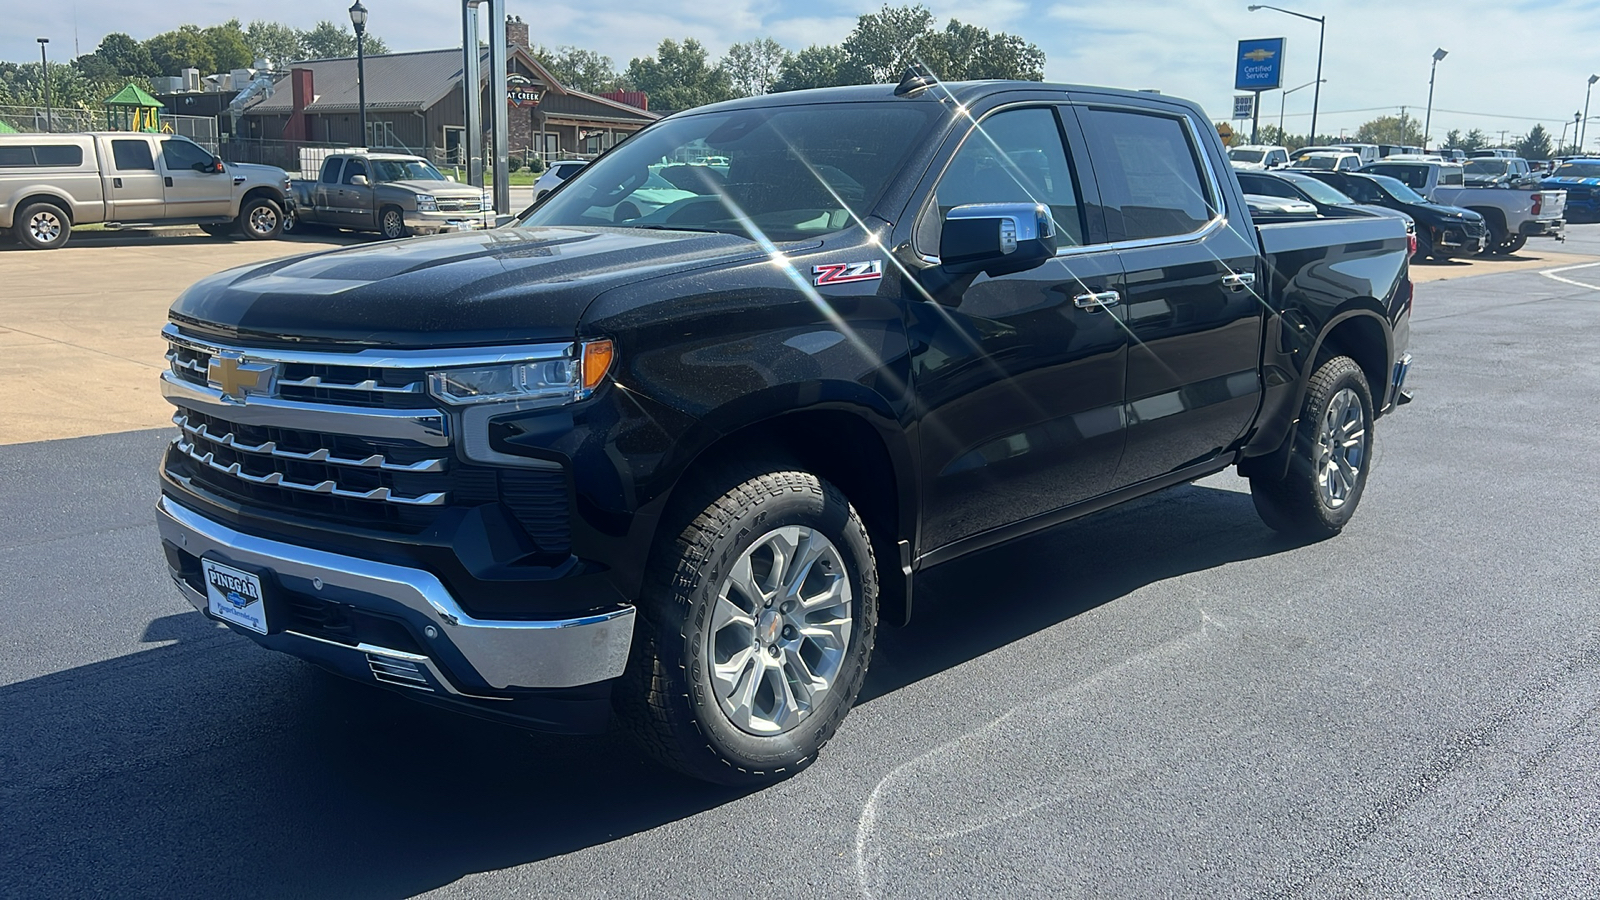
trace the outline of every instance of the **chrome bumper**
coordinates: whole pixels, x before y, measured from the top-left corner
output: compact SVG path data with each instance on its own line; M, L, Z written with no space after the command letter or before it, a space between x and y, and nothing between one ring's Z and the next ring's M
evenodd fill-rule
M194 557L206 556L265 569L310 594L328 585L390 601L421 614L434 624L428 641L450 641L488 686L499 689L576 687L621 676L631 644L635 610L631 605L579 618L549 621L477 620L463 611L440 581L428 572L265 539L235 531L163 497L156 508L160 536ZM435 681L450 694L473 696L450 681L431 657L362 644L348 650L415 667L418 679ZM205 612L208 600L173 571L173 578L192 605ZM332 642L290 632L291 636L328 645ZM374 666L374 674L394 668L387 664Z
M431 212L405 211L404 216L405 225L412 233L421 235L486 229L493 226L493 211L479 212L454 211L450 212Z

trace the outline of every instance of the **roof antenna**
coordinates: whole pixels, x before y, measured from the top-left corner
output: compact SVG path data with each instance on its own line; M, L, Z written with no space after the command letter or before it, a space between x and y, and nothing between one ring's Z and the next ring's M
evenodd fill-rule
M908 96L938 84L940 80L923 64L918 62L912 64L908 67L902 80L893 92L895 96Z

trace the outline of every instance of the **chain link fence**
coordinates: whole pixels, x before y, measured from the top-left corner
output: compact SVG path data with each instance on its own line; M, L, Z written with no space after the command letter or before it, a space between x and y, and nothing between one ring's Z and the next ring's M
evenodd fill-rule
M0 106L0 123L13 131L27 133L68 133L122 130L115 127L107 110L69 109L23 106ZM159 120L160 132L185 136L214 154L220 150L218 124L216 118L162 114Z

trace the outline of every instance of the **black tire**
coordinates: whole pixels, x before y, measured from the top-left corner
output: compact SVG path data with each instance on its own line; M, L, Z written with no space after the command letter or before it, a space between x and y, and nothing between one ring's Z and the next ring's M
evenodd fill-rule
M231 222L229 223L208 223L199 225L199 228L207 234L213 237L226 238L235 236L238 232L238 227L237 222Z
M1430 231L1426 228L1418 228L1416 232L1417 249L1413 257L1418 260L1427 260L1433 253L1433 243Z
M1351 519L1359 503L1371 467L1373 440L1373 400L1366 378L1357 364L1347 356L1336 356L1325 360L1312 376L1293 441L1288 473L1282 478L1251 477L1250 482L1252 500L1261 519L1274 530L1300 539L1319 540L1338 534ZM1324 442L1331 416L1338 412L1332 404L1347 390L1353 393L1360 409L1359 462L1352 481L1346 487L1342 499L1331 500L1322 482L1322 471L1328 463ZM1350 433L1334 427L1334 433L1348 438Z
M841 492L810 473L772 464L726 468L687 490L678 518L666 520L649 567L628 668L615 695L617 712L650 754L663 763L693 777L722 784L756 786L788 777L812 763L852 706L864 680L875 641L878 592L876 565L865 524ZM852 595L848 618L850 631L829 687L789 730L764 736L741 728L723 708L710 671L723 632L713 632L713 612L721 597L744 555L773 534L794 525L828 538ZM780 618L769 597L765 614L756 600L752 623L773 619L774 625L751 625L758 642L751 656L761 655L761 629L776 643ZM750 674L748 684L767 685L764 675ZM755 697L762 688L754 686L746 696Z
M1503 227L1496 224L1489 224L1486 245L1486 253L1494 255L1500 255L1509 252L1508 248L1510 241L1510 236Z
M16 240L26 248L37 250L52 250L65 246L71 235L71 219L59 205L42 201L29 204L18 213L14 221L13 232Z
M1523 249L1527 242L1528 236L1523 233L1508 237L1510 238L1501 246L1501 252L1507 254L1513 254Z
M237 232L249 240L277 240L282 235L284 219L282 208L278 202L269 198L257 196L246 200L236 221Z
M379 230L383 237L390 240L397 240L407 236L408 230L404 224L404 217L403 212L399 207L388 206L379 211Z

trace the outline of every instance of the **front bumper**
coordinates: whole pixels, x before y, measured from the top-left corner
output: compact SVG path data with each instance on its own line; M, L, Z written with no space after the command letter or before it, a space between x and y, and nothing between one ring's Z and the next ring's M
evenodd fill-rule
M157 507L158 528L166 548L172 577L191 604L204 613L209 604L191 565L205 557L261 573L269 591L315 604L322 600L386 622L393 639L390 647L367 640L338 640L285 628L264 636L234 628L265 646L324 663L333 655L347 675L350 661L358 661L380 683L438 693L464 700L506 700L525 689L570 688L603 682L623 674L631 641L636 609L628 604L579 617L555 620L483 620L467 615L438 578L426 571L276 541L238 532L163 496Z
M404 212L404 221L407 229L413 234L424 235L476 230L494 227L494 211L480 212L456 211L442 212L431 212L409 211Z

